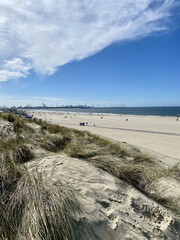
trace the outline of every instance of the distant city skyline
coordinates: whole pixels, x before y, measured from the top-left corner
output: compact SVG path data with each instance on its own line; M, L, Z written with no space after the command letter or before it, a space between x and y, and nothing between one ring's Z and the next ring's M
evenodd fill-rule
M180 106L180 10L180 3L176 0L164 0L157 3L152 0L103 1L93 0L80 1L74 0L73 4L62 1L49 0L37 2L17 1L19 0L9 1L0 0L1 9L0 22L0 106L24 106L28 105L37 106L44 104L50 106L73 105L106 106L125 106L129 107L148 106Z

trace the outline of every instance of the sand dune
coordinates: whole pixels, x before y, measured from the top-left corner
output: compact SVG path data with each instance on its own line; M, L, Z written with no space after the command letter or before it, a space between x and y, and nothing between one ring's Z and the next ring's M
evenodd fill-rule
M120 143L115 147L111 142L107 141L87 133L83 133L66 129L36 120L27 122L23 124L23 120L19 118L19 126L14 118L14 123L2 120L0 123L0 129L2 133L0 136L1 142L6 149L8 156L18 156L18 167L20 162L21 158L24 160L23 149L17 142L19 138L28 140L24 149L24 153L28 153L30 157L21 162L26 165L28 172L24 172L25 177L27 173L32 177L31 171L35 169L43 174L35 174L44 177L43 187L50 183L50 190L54 187L58 181L62 181L58 189L62 186L68 184L74 189L73 196L74 199L78 198L82 211L81 215L78 215L79 231L75 227L75 239L82 240L110 240L145 239L180 239L180 222L178 218L179 214L180 199L179 182L179 170L178 166L166 169L156 163L161 163L165 168L179 160L163 156L154 152L149 160L136 148L126 143ZM65 115L38 113L37 117L44 115L48 121L57 121L60 124L59 118L72 119L74 121L76 116L69 115ZM82 148L93 152L93 146L98 148L95 156L83 154ZM165 205L169 210L168 210L146 196L150 196L158 202L166 201L172 205ZM122 172L125 165L129 168L136 166L136 171L130 170L129 175L126 167L124 173L127 177L117 174ZM14 143L10 137L10 145L7 146L7 142L2 139L7 138L9 131L14 138ZM111 166L106 168L100 167L99 162L103 163L103 158ZM41 205L45 205L44 211L46 212L48 200L41 198ZM27 188L24 196L33 202L34 195L28 195ZM34 186L39 185L42 181L35 178L36 185L31 185L31 190L34 190ZM61 210L63 214L71 216L71 211L65 208L65 212ZM56 198L51 199L53 207L54 205L54 199L60 199L60 195L56 195L57 191L55 187ZM101 116L95 115L92 119L100 118L97 122L102 120ZM135 159L140 152L142 160ZM75 148L75 156L69 153ZM88 127L80 127L78 124L77 127L83 130ZM19 131L15 130L15 125L19 127ZM25 216L32 216L27 211ZM76 148L78 144L82 145L81 148ZM143 190L142 194L137 188ZM6 153L3 148L1 153ZM17 158L13 157L14 163ZM148 175L148 168L151 175ZM68 136L71 137L69 143ZM51 192L46 196L51 196ZM30 204L27 209L31 209ZM34 212L39 214L39 210ZM96 161L93 157L97 156ZM140 170L144 167L145 171ZM100 141L103 145L103 149L100 143ZM60 147L54 149L54 146ZM12 155L15 151L16 155ZM93 166L93 158L95 162ZM143 161L147 161L146 165ZM170 208L174 214L170 212ZM51 120L47 119L50 116ZM107 132L104 132L105 137ZM158 196L161 201L158 201ZM51 214L51 209L48 213ZM78 116L82 118L85 116Z
M93 166L87 162L82 160L67 157L66 155L60 155L54 154L30 163L31 168L37 167L37 168L50 174L53 169L53 178L58 179L58 178L71 184L76 191L84 211L82 218L86 218L89 223L88 228L86 225L86 232L81 231L81 236L78 236L77 239L100 240L116 240L131 239L135 240L146 239L180 239L180 224L169 212L159 205L128 184L116 178L108 173Z
M97 240L150 239L180 239L180 222L171 213L161 206L127 183L118 179L110 174L93 166L86 161L75 158L70 158L65 155L54 154L40 159L31 164L31 168L35 167L50 174L54 170L53 178L57 179L60 178L72 185L77 192L80 201L83 208L83 219L86 219L87 224L86 228L86 232L81 231L81 236L77 235L77 239ZM141 151L149 154L165 167L179 163L179 156L180 151L179 146L180 135L179 123L173 118L130 116L93 115L45 113L35 113L34 116L53 123L82 130L86 130L116 140L125 142L123 146L128 149L134 150L128 143L134 144L139 147ZM171 199L177 202L180 196L179 187L179 182L172 179L166 179L160 178L160 182L154 181L147 191L151 193L157 192L166 199ZM80 121L89 123L84 126L79 126ZM117 129L121 126L124 130Z

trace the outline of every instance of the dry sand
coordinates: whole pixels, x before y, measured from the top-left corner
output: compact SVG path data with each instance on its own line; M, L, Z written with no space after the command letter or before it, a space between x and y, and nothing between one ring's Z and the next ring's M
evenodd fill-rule
M51 175L54 180L59 179L69 184L75 189L83 211L79 220L81 225L80 233L77 233L76 239L81 240L157 240L168 240L166 239L176 240L180 239L180 221L164 208L127 183L98 168L83 160L75 158L71 158L61 153L55 154L51 154L47 152L45 156L41 154L33 161L26 163L30 169L36 169ZM178 140L174 141L173 147L177 147L180 137L171 135L141 132L132 132L128 130L121 130L113 129L118 127L131 129L156 131L176 133L180 134L179 127L179 122L177 123L174 118L146 117L137 117L133 116L129 117L127 123L125 120L128 116L107 116L89 115L37 113L33 116L58 124L83 130L88 130L97 134L120 141L127 141L129 138L129 143L133 143L141 133L143 139L148 138L147 143L151 142L149 149L153 149L153 142L157 138L160 154L165 148L159 144L167 138L170 143L170 137L176 137ZM149 190L158 192L162 196L180 201L180 190L178 181L170 179L161 178L158 182L153 182ZM0 121L0 138L7 138L13 134L13 124L6 121ZM175 163L176 159L164 157L160 155L162 160L169 165ZM38 132L40 130L40 126L30 122L28 125ZM79 126L79 122L88 122L88 126ZM167 148L167 152L170 156L173 149ZM139 143L144 141L141 139L137 139ZM130 145L124 144L128 147ZM157 155L157 153L152 154Z
M173 217L169 212L159 205L128 184L118 179L106 172L97 168L85 161L73 158L70 158L65 155L54 154L41 159L38 159L34 162L29 163L31 168L37 168L40 170L52 175L54 179L60 179L71 184L76 191L83 210L82 218L87 220L86 230L80 229L81 235L78 235L76 239L81 240L127 240L164 239L168 239L175 240L180 239L180 222Z
M86 228L83 228L83 222L80 232L82 234L75 237L79 240L122 240L169 239L176 240L180 239L180 221L175 218L171 213L136 189L123 181L120 180L108 173L95 167L86 161L69 157L64 154L51 154L48 156L40 158L28 163L31 169L37 169L51 175L55 179L60 179L71 185L76 191L83 210L82 218L86 223ZM172 165L179 162L180 150L179 146L180 136L172 134L180 134L180 122L176 122L175 118L157 117L127 116L95 115L43 113L37 112L33 116L53 123L82 130L87 130L92 132L118 141L122 141L146 148L153 152L151 154L157 157L158 154L163 163L168 165ZM165 179L161 178L161 183L155 182L150 187L150 192L157 191L162 195L166 197L172 196L176 200L180 201L180 193L179 182L171 179ZM79 122L88 122L88 126L79 126ZM130 144L124 144L128 147ZM150 133L147 131L154 131ZM171 157L163 156L167 155Z
M47 121L53 123L68 127L75 128L81 130L87 130L93 133L106 137L110 138L114 140L128 143L139 147L145 151L150 152L155 155L160 154L162 159L164 158L166 162L170 165L176 164L180 159L180 118L177 122L175 117L146 116L119 115L92 114L63 113L47 112L34 112L34 117L37 117ZM86 122L89 124L85 126L79 126L80 122Z

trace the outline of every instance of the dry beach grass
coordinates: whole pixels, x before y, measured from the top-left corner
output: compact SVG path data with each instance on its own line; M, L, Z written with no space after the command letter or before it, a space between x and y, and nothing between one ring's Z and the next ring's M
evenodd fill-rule
M28 134L32 134L32 131L26 131L25 122L23 125L19 124L15 132L17 135L12 138L5 140L1 139L0 158L0 203L1 207L0 214L0 239L73 239L73 228L76 227L76 217L80 211L80 207L71 188L60 181L53 182L52 179L37 171L29 172L27 168L21 164L30 160L33 159L34 156L31 150L25 143L28 138ZM17 127L17 121L23 122L21 118L13 116L14 118L14 127ZM3 119L5 119L7 115L2 115ZM11 117L7 116L7 120L12 119Z
M161 204L173 213L176 217L176 222L180 216L180 196L178 191L172 195L171 191L166 192L164 181L168 178L168 183L178 187L180 182L180 169L179 165L167 168L160 165L150 156L142 154L139 150L132 147L126 148L121 144L98 136L85 131L80 131L51 124L38 119L23 119L19 116L1 113L2 124L10 124L14 132L13 136L5 139L0 138L0 203L1 207L0 222L0 237L2 240L9 239L73 239L74 235L74 229L78 230L78 219L80 219L80 205L74 192L69 185L62 182L60 178L54 180L51 176L44 173L37 169L32 171L26 163L30 161L33 162L48 156L56 156L64 154L70 158L83 160L98 168L103 170L135 187L149 197Z

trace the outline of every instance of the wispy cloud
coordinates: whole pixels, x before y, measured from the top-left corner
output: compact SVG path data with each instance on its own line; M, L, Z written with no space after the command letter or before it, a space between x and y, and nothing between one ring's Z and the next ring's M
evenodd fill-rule
M21 77L25 77L29 74L29 70L31 69L30 65L27 63L23 62L23 60L19 58L15 58L11 60L5 60L2 68L4 69L0 70L0 81L6 81L13 78L14 79L20 78Z
M58 66L61 66L71 61L80 60L97 52L116 41L131 40L147 36L156 32L167 30L172 8L177 4L178 0L162 0L158 1L150 0L77 0L70 1L62 0L43 0L39 1L33 0L29 1L25 0L0 0L0 7L1 11L0 18L0 81L6 81L13 78L26 77L31 69L41 74L53 74L56 70Z

